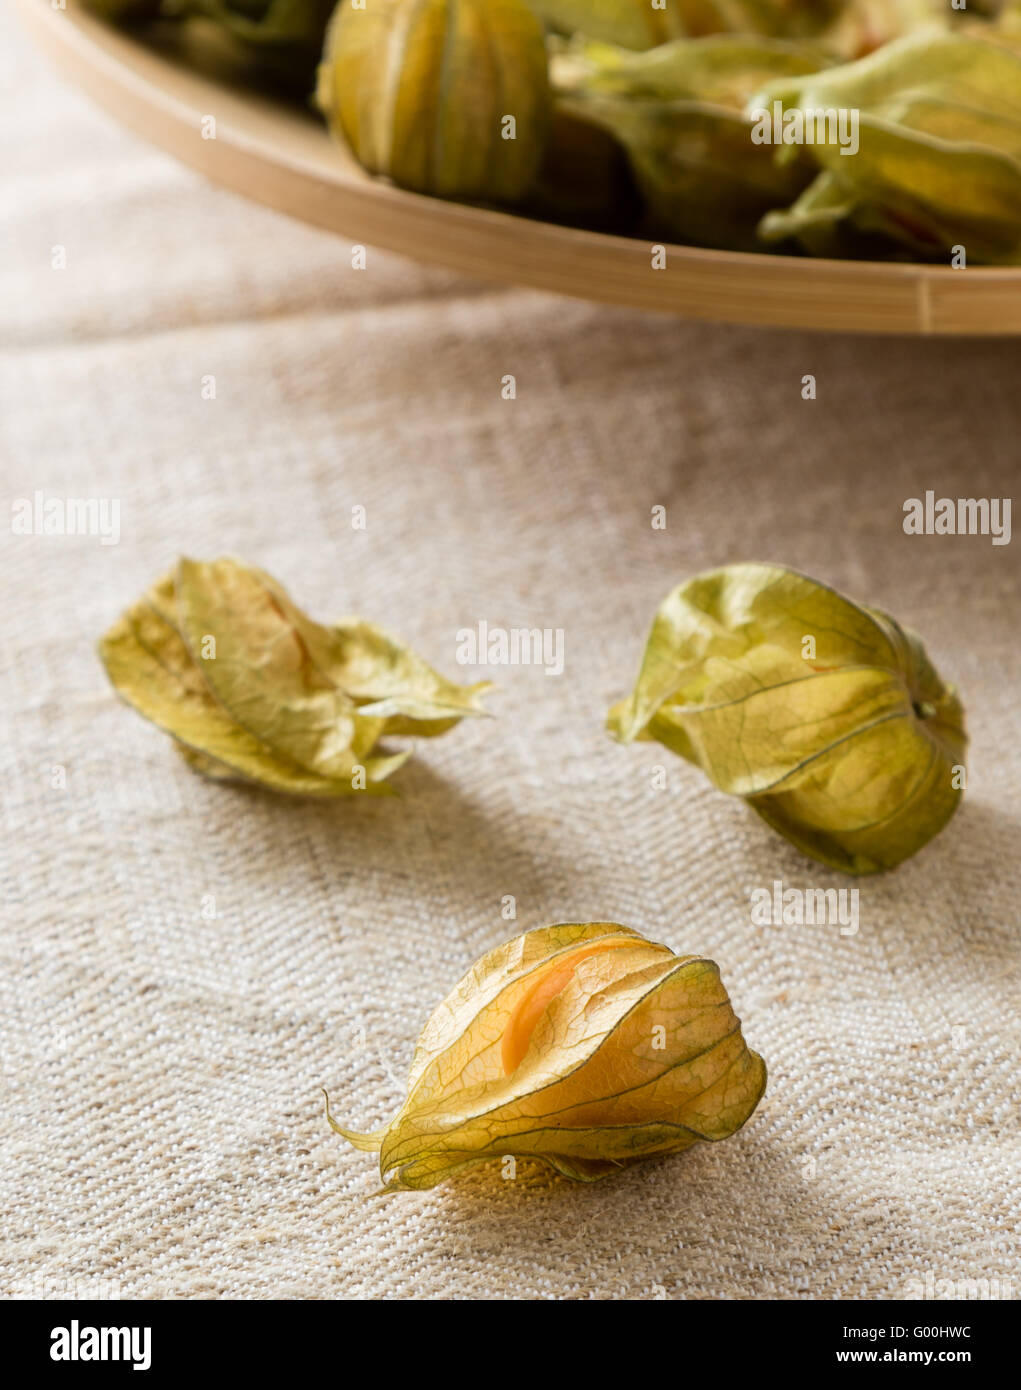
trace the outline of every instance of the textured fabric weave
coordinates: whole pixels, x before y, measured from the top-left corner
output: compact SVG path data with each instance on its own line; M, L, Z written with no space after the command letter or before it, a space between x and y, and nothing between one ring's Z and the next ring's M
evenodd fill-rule
M7 16L0 18L0 118L5 134L0 261L0 449L4 495L120 499L121 540L3 533L2 1117L0 1294L208 1298L903 1298L924 1280L1021 1279L1018 1261L1018 903L1021 899L1019 542L903 535L903 501L922 494L1009 497L1018 469L1018 348L1011 343L859 340L698 325L466 282L371 251L365 271L351 270L349 246L224 193L128 135L53 76ZM790 564L892 612L923 635L939 670L963 690L972 739L968 798L946 834L892 876L860 882L860 929L752 926L748 894L758 886L845 887L656 746L616 747L602 731L606 709L630 687L654 607L673 584L704 567L753 557ZM514 1182L487 1165L427 1194L379 1198L373 1162L327 1130L319 1087L351 1124L375 1128L397 1108L418 1029L455 980L484 951L519 930L557 920L613 919L719 963L750 1043L771 1068L766 1099L737 1137L582 1188L523 1162ZM450 676L497 679L494 714L422 749L400 775L401 800L317 806L211 784L190 773L162 735L115 700L93 651L96 637L180 553L209 557L233 551L273 572L317 618L357 612L389 627ZM478 622L565 630L566 671L460 669L454 635ZM801 399L804 374L817 376L818 400ZM504 375L517 377L517 400L501 399Z

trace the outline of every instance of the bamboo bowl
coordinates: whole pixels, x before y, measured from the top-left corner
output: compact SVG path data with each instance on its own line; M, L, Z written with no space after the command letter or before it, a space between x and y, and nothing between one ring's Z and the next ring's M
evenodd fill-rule
M51 0L14 0L25 28L63 73L118 120L216 182L261 203L356 242L380 247L483 279L524 285L587 299L715 321L863 333L965 335L1021 335L1021 268L966 268L824 260L667 246L666 269L654 270L648 242L578 230L405 192L367 175L310 112L276 101L238 83L237 69L203 46L201 68L192 67L180 44L171 49L115 29L81 9L81 0L64 0L66 9L54 8ZM203 117L215 116L216 139L203 139Z

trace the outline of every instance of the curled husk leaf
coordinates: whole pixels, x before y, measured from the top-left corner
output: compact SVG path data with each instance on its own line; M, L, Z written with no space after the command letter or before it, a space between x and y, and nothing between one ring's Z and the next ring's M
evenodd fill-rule
M702 769L720 790L745 798L759 815L807 855L853 875L889 870L921 849L950 819L960 799L966 739L961 701L930 664L919 638L882 612L862 606L795 571L769 565L743 563L696 576L672 592L657 611L634 693L610 712L609 728L620 741L655 740Z
M485 713L479 700L489 684L461 687L448 681L382 630L358 618L326 627L309 618L269 575L228 557L211 563L183 559L120 618L100 642L100 655L117 693L141 714L171 735L190 766L213 779L249 781L280 792L323 797L390 793L387 779L409 757L409 751L387 752L378 743L389 736L436 736L466 717Z
M700 101L742 111L750 98L765 84L808 75L832 64L833 58L817 45L762 37L725 34L696 40L680 39L641 53L578 36L551 58L551 78L555 92L560 96L621 98L638 101Z
M964 246L970 262L1021 263L1021 53L1002 43L961 32L943 35L920 34L889 44L860 61L768 85L750 99L748 110L771 110L778 101L786 112L857 111L860 148L847 156L835 142L807 146L820 173L794 205L765 215L759 233L767 242L794 238L815 255L850 256L858 244L871 253L948 258L955 247Z
M808 159L777 160L774 148L752 141L753 122L743 109L750 95L767 82L813 72L831 60L814 45L760 37L727 35L677 40L642 53L579 37L552 59L551 73L562 111L605 130L627 151L634 179L650 211L650 229L691 243L745 250L761 249L757 226L770 209L796 198L813 179L814 168Z
M697 100L652 100L589 96L565 99L561 106L579 120L591 122L610 133L626 150L635 182L648 206L650 231L693 244L742 251L763 250L757 228L770 209L797 198L813 177L811 167L802 159L779 162L769 146L752 143L752 121L738 110L721 103Z
M348 144L363 167L405 188L442 197L501 202L517 202L531 186L543 155L551 109L544 30L525 0L367 0L364 10L338 4L328 32L318 80L317 99L333 134Z
M680 1152L698 1141L726 1139L746 1122L763 1094L767 1074L762 1059L747 1048L716 965L705 958L678 955L625 927L610 923L559 924L528 932L487 954L466 974L426 1024L414 1053L405 1104L387 1127L367 1135L344 1129L328 1114L332 1127L358 1148L379 1154L380 1172L388 1190L429 1188L467 1164L510 1156L539 1159L569 1178L585 1182L607 1177L647 1157Z

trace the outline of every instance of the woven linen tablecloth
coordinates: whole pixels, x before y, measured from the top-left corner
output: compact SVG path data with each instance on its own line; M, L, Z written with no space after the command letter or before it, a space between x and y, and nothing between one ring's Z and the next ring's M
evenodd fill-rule
M224 193L130 136L56 79L6 16L0 19L0 120L4 132L0 274L0 444L4 496L118 500L120 539L3 532L3 809L1 1295L169 1298L906 1298L946 1281L1018 1294L1018 905L1021 892L1018 549L981 536L905 536L902 505L911 496L1010 497L1018 463L1018 349L1015 343L863 340L700 325L463 281L371 250L365 271L351 269L350 246ZM751 558L787 563L890 611L923 634L938 669L964 693L972 738L967 799L947 832L894 874L860 882L860 929L753 925L753 888L849 886L775 837L747 808L653 745L619 748L602 730L606 710L632 683L652 610L673 584L704 567ZM320 1087L350 1124L376 1128L398 1108L414 1041L428 1014L476 957L516 932L555 920L619 920L672 947L717 959L750 1043L769 1063L767 1096L738 1136L583 1187L521 1162L515 1182L485 1164L428 1193L380 1197L374 1163L327 1129ZM180 553L210 558L227 551L268 568L318 618L360 613L392 629L451 677L497 680L493 713L421 748L399 776L401 799L318 805L208 783L187 769L164 736L115 700L95 654L96 637ZM459 668L455 633L477 624L564 629L565 670Z

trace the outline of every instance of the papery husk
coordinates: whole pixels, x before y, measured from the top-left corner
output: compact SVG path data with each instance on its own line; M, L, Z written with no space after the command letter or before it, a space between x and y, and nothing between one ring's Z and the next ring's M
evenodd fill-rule
M812 179L812 167L802 158L779 162L772 147L752 143L752 121L734 107L703 101L664 101L617 98L589 97L565 100L562 105L574 115L609 131L627 149L634 178L648 206L651 232L692 244L750 251L763 249L757 229L770 208L797 198Z
M648 1157L679 1152L699 1141L726 1139L744 1124L761 1098L767 1077L762 1059L746 1047L715 963L696 956L680 956L615 923L560 924L525 933L486 955L463 978L426 1024L412 1060L406 1102L390 1124L369 1135L348 1130L329 1116L332 1127L358 1148L379 1153L381 1176L389 1191L429 1188L467 1165L511 1155L542 1160L562 1175L580 1181L597 1181ZM514 1030L525 1012L529 1024L520 1037ZM559 985L547 1002L541 990Z
M271 577L233 558L201 563L185 559L127 611L100 642L100 654L115 690L127 703L173 737L190 767L215 780L242 780L292 795L327 797L393 794L386 780L409 758L410 751L386 751L378 743L389 736L434 736L451 728L465 716L485 714L479 700L488 683L464 688L449 683L413 653L369 623L354 619L331 628L311 621Z
M442 197L513 203L530 189L544 153L551 108L543 27L524 0L367 0L364 11L339 4L330 25L319 71L317 99L333 134L345 142L365 168L405 188ZM503 121L508 114L516 119L516 139L503 138Z
M748 250L761 249L757 231L760 220L777 198L795 197L812 180L808 161L777 161L775 150L751 142L752 122L742 113L747 98L767 81L809 73L829 62L824 52L813 45L752 36L723 36L677 40L643 53L579 37L551 60L551 79L563 111L610 134L628 151L634 177L651 213L651 230L692 243Z
M677 40L642 53L579 37L551 57L551 81L556 95L581 98L602 97L648 101L701 101L743 111L749 99L766 84L807 75L831 65L834 57L816 44L759 37L729 35Z
M325 778L279 754L235 720L213 696L180 633L148 598L132 606L114 625L100 642L100 653L109 678L123 700L177 741L192 768L218 780L240 780L292 795L331 798L355 793L351 782ZM363 792L370 794L393 794L383 779L397 768L391 761L367 758L364 763L366 782ZM161 600L165 601L174 581L170 578L156 586Z
M216 659L203 669L215 695L259 736L313 770L329 776L348 774L343 749L360 757L384 736L434 736L449 730L462 718L485 716L480 697L493 687L487 681L465 688L448 681L408 649L373 624L353 618L326 627L309 618L269 574L229 558L206 563L182 559L177 572L177 592L185 633L194 652L207 634L216 638ZM331 760L341 757L339 769Z
M817 181L790 208L773 210L763 220L759 232L767 243L795 238L816 254L839 254L858 233L886 238L894 255L898 247L924 257L948 259L954 248L963 245L970 262L1013 264L1021 261L1021 55L1007 46L963 33L946 36L909 38L888 45L866 59L788 82L766 86L749 101L748 111L782 102L785 110L847 109L859 111L860 149L848 156L834 143L804 147L820 170Z
M719 789L746 799L762 818L809 856L855 876L891 869L918 851L946 825L962 796L955 770L963 766L966 743L961 702L932 667L919 640L886 614L860 605L791 569L746 563L696 576L671 593L657 612L634 693L610 712L609 728L621 742L654 739L702 769ZM815 638L815 656L803 657L805 637Z

